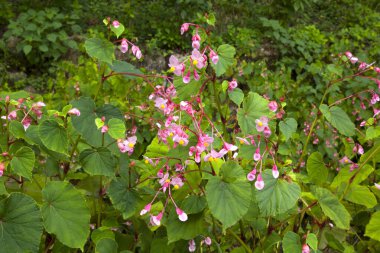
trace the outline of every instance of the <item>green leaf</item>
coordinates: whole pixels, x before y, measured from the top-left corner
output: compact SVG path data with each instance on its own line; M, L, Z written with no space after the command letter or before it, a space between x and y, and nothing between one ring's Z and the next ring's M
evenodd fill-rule
M377 142L372 148L364 153L360 158L360 163L368 163L374 161L374 163L379 162L380 160L380 142Z
M307 235L306 242L313 250L317 250L318 248L318 239L316 235L312 233L310 233Z
M369 165L365 165L360 169L362 170L357 171L357 175L356 172L352 172L347 166L341 169L338 174L334 179L330 186L333 188L337 188L338 187L343 183L348 183L351 177L355 176L351 184L352 185L358 184L367 179L370 174L374 171L373 167Z
M95 253L117 253L118 251L118 245L116 241L112 239L108 238L102 238L96 245Z
M177 93L177 95L181 101L188 101L191 97L196 95L199 91L202 85L202 81L201 79L197 81L198 80L192 79L188 84L184 83L181 77L175 77L173 83L176 89Z
M270 117L272 115L268 107L268 101L258 94L250 92L243 102L243 107L238 109L237 117L239 125L243 133L247 135L253 132L257 132L256 129L256 125L255 120L260 118L262 116Z
M380 136L380 128L379 126L375 127L371 126L367 128L366 133L366 140L371 140L376 138Z
M211 64L215 71L217 76L218 77L224 74L229 67L233 65L234 61L234 57L236 52L235 48L233 46L226 44L222 44L224 45L219 46L217 50L217 55L218 53L219 60L217 64Z
M112 181L107 192L114 207L122 213L124 219L127 219L131 217L136 213L137 209L140 205L141 198L138 193L135 189L129 187L129 179L122 177L121 178L117 178Z
M233 225L247 213L249 207L251 196L251 186L247 181L243 169L235 162L230 161L223 164L221 168L221 173L222 177L214 177L210 178L206 186L206 196L208 204L212 214L223 223L223 228L227 228Z
M79 157L80 161L83 166L84 170L91 175L102 175L111 177L114 176L115 170L116 165L115 160L111 153L106 147L101 147L96 149L87 149L81 152Z
M16 152L13 156L10 165L12 169L17 175L22 176L30 180L32 179L32 171L34 166L35 160L35 156L34 151L30 148L25 146L16 151Z
M40 124L39 129L39 135L42 142L47 148L53 151L60 153L66 154L68 151L68 137L66 129L58 124L56 121L52 120L45 120Z
M109 104L107 104L100 108L96 108L93 100L89 98L83 97L78 100L71 101L71 104L81 112L81 116L71 118L73 126L83 137L88 143L93 146L98 147L102 146L102 134L100 130L98 130L95 121L96 118L100 118L104 116L106 119L106 121L113 118L124 120L123 116L119 109ZM105 136L105 146L114 141L107 133Z
M375 206L377 202L375 195L369 190L367 186L355 185L351 185L348 190L345 196L345 199L351 202L362 205L366 206L367 208L371 208Z
M203 213L194 214L188 215L188 220L184 222L180 221L174 210L172 210L169 215L168 219L165 225L167 229L168 239L169 244L173 242L177 241L181 239L188 240L192 239L198 235L204 234L206 226L204 217Z
M115 239L115 236L113 232L110 228L106 227L101 227L99 228L94 230L91 234L91 240L96 244L102 239L104 238Z
M32 48L32 46L30 45L26 45L23 47L23 51L25 55L27 55L31 52Z
M351 136L355 135L355 126L344 110L337 106L334 106L330 108L326 105L322 104L319 108L321 112L322 112L324 116L332 125L334 127L342 134L346 136Z
M19 193L11 193L9 197L0 201L0 253L21 252L39 252L40 240L42 235L43 229L41 217L39 208L33 199L29 196Z
M293 118L286 118L285 120L280 122L279 124L279 128L281 132L285 137L286 141L291 138L294 133L296 132L297 128L297 121Z
M275 216L279 214L283 213L289 210L295 206L298 200L301 195L301 190L298 184L292 182L290 183L283 179L280 178L274 179L271 170L265 170L262 175L265 185L263 189L256 192L256 197L261 214L265 216Z
M122 33L123 33L125 29L124 25L120 23L118 27L116 29L113 25L109 26L111 27L111 31L115 33L116 37L119 38Z
M20 139L24 139L25 137L25 130L21 122L13 120L9 122L9 130L12 135L16 138Z
M206 200L203 196L193 195L189 195L182 203L181 208L188 214L192 214L202 212L205 208L207 204Z
M82 194L68 182L56 181L50 181L42 191L43 201L42 209L41 209L46 231L56 235L58 240L67 246L74 248L79 248L83 250L83 248L86 242L90 232L90 212L86 204L86 201Z
M110 42L108 40L97 38L92 38L86 40L84 45L87 53L88 53L88 55L99 60L107 63L112 64L112 62L115 58L114 49L114 45Z
M315 187L312 191L315 196L325 215L329 217L335 223L338 228L345 229L349 229L350 225L351 216L350 215L346 209L339 201L337 197L328 190L324 188L319 187Z
M228 92L228 95L231 100L237 105L240 106L241 102L242 103L244 99L244 94L242 90L238 88L236 88L232 91Z
M127 72L129 73L141 75L143 74L141 71L131 64L127 62L123 61L116 60L112 62L112 65L109 65L111 69L115 72L120 73L124 72L123 73ZM128 79L134 79L138 78L138 77L130 75L125 74L124 77Z
M284 253L301 253L302 251L302 247L299 235L291 231L288 231L285 235L282 241L282 245Z
M313 152L309 157L307 161L307 169L308 175L311 181L318 185L321 185L326 182L328 175L328 170L324 163L322 154L318 152Z
M122 120L115 118L108 120L108 124L109 130L108 128L108 133L112 138L116 139L120 139L125 138L125 133L126 129L124 121L122 121Z
M370 220L366 227L365 234L365 236L367 236L378 241L380 241L380 211L378 211L373 214L372 215Z

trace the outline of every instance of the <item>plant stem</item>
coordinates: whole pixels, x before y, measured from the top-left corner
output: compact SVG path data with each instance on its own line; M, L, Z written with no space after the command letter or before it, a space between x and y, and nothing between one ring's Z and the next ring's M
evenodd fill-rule
M215 85L216 81L214 77L214 80L212 82L213 90L214 92L215 102L217 106L218 111L220 116L220 119L222 124L223 132L225 135L228 141L229 141L229 135L227 134L226 125L226 121L222 113L220 98L218 92L217 94L216 83Z
M101 225L101 218L102 212L103 198L102 200L103 196L103 176L100 176L99 188L99 192L98 196L99 194L98 205L98 210L97 225L98 229Z
M246 252L251 253L252 253L251 249L245 244L239 236L230 229L227 229L228 232L239 242L246 251Z

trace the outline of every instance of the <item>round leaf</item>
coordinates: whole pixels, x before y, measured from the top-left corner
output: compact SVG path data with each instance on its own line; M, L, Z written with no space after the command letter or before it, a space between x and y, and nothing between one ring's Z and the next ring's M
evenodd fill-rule
M288 231L285 235L282 242L282 245L284 253L300 253L302 252L302 248L299 235L291 231Z
M380 211L377 211L372 215L370 220L366 227L365 235L368 236L373 239L380 241Z
M344 110L337 106L334 106L330 108L326 105L322 104L319 108L321 112L322 112L324 116L332 125L334 127L342 134L346 136L351 136L355 135L355 126L354 124Z
M223 227L227 228L233 225L247 213L251 199L251 186L247 181L243 170L236 162L227 162L221 166L221 173L224 177L211 177L206 186L206 196L208 204L212 214L223 223Z
M34 200L29 196L19 193L12 193L9 197L0 201L0 253L19 252L39 252L40 239L42 235L43 228L41 218L40 210Z
M16 174L24 177L29 179L30 181L32 178L32 171L34 166L35 160L35 155L32 149L25 146L21 148L14 154L10 164L12 169Z
M174 209L170 214L166 223L168 238L168 242L169 244L176 241L181 240L179 239L189 240L201 234L205 234L205 222L204 217L202 213L188 215L188 220L184 222L179 220L177 215Z
M108 40L97 38L92 38L86 40L84 45L87 53L88 53L88 55L99 60L107 63L112 64L112 62L115 58L114 49L114 45L110 42Z
M114 175L115 164L115 160L112 155L110 151L106 148L103 147L96 149L87 149L81 152L80 155L80 161L83 166L84 170L91 175L101 175L108 176L110 177Z
M296 132L297 128L297 121L293 118L286 118L285 120L280 122L279 124L279 128L281 132L285 137L286 141L290 138L291 138L294 133Z
M108 128L108 133L112 138L116 139L120 139L125 138L125 134L126 128L124 122L125 121L115 118L109 120L108 124L109 130Z
M86 242L90 232L89 228L91 215L86 203L86 201L79 191L70 184L66 182L57 181L53 181L48 183L42 191L43 198L42 213L45 228L48 232L56 235L58 240L67 246L74 248L79 248L83 250L83 247Z
M294 207L301 194L301 190L297 183L292 182L290 183L285 180L281 179L274 179L271 170L265 170L262 175L265 183L265 187L261 190L256 192L256 197L261 213L266 216L270 215L274 216L285 212L289 210Z
M322 154L318 152L313 152L309 157L307 161L307 171L310 179L317 184L320 185L326 182L328 175L328 170L325 165L323 159Z
M102 238L96 245L96 253L117 253L118 251L118 245L116 241L112 239L108 238Z
M226 44L222 44L224 45L219 46L217 50L217 55L218 53L219 60L217 64L212 64L212 65L215 70L216 74L218 77L224 74L229 67L233 65L234 61L234 57L236 52L235 48L233 46Z
M39 127L39 135L43 144L49 149L53 151L66 154L68 149L68 137L66 129L58 124L56 121L52 120L45 120Z

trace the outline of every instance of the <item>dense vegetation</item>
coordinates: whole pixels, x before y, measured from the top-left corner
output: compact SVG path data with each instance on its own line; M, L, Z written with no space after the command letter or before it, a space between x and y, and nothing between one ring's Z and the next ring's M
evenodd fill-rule
M228 252L380 252L379 172L380 154L380 35L380 5L378 1L265 0L219 1L196 0L146 1L1 1L0 80L0 252Z

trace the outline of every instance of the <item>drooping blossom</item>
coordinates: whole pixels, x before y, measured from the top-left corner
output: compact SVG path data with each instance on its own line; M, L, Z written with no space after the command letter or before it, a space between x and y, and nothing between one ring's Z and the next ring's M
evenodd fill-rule
M380 189L380 184L374 183L374 185L379 191Z
M187 32L189 28L189 23L183 23L181 26L180 31L182 36L185 32Z
M262 132L264 129L264 128L268 126L268 118L264 116L260 117L260 119L256 119L255 121L256 125L256 129L258 132Z
M161 211L157 216L153 216L153 214L150 219L150 223L154 226L159 226L161 225L161 221L163 214Z
M278 105L276 101L270 101L268 105L269 110L273 112L276 112L278 108Z
M364 153L364 150L362 146L358 143L357 143L354 145L353 152L358 154L361 155Z
M263 131L264 137L269 138L271 134L271 131L269 127L267 126L263 128L265 129Z
M257 177L257 179L255 183L255 185L256 189L261 190L263 189L265 185L263 180L262 177L261 172Z
M124 37L121 42L120 49L122 53L126 53L128 50L129 46L127 41Z
M150 203L146 205L140 212L140 214L141 216L149 212L150 212L152 204Z
M231 91L233 91L236 87L237 89L238 84L236 80L234 79L228 83L228 90Z
M33 104L32 107L35 108L41 109L41 108L46 106L46 104L40 101L38 102Z
M80 116L80 112L77 108L73 108L69 110L68 113L68 114L73 115Z
M5 167L4 163L1 163L0 161L0 176L1 178L4 172L5 168Z
M107 133L109 129L107 125L103 125L101 128L101 133Z
M350 60L351 63L354 64L357 62L358 62L359 59L356 57L351 57Z
M140 48L135 45L132 46L132 50L133 56L134 54L136 58L139 59L143 56L142 55Z
M223 143L223 147L219 152L222 156L228 153L228 151L235 151L239 148L238 147L232 144L225 142Z
M187 221L188 217L186 213L184 211L177 207L176 210L176 212L180 221L184 222Z
M277 167L275 163L272 167L272 174L274 178L278 178L279 176L279 172Z
M310 249L308 245L305 243L304 245L303 243L302 249L302 253L310 253Z
M194 69L193 72L193 76L196 81L197 81L201 78L200 77L197 71Z
M380 98L378 94L377 93L373 93L371 98L370 103L374 105L375 104L380 101Z
M195 34L192 38L192 46L194 49L198 49L200 48L200 44L201 38L199 35L200 34Z
M11 111L8 115L7 117L8 119L9 120L15 120L17 117L17 110L13 110L15 111Z
M358 68L358 70L363 70L367 67L367 63L363 62L361 62Z
M212 243L212 241L210 237L205 237L204 242L206 245L210 246Z
M256 178L256 169L254 169L247 174L247 179L250 181L254 181Z
M257 148L254 154L253 158L255 161L259 161L261 159L260 148Z
M25 130L26 131L29 127L31 125L32 119L29 117L25 117L27 118L24 118L22 122L20 123L22 123Z
M118 28L120 25L119 21L115 20L112 22L112 24L114 28Z
M219 60L219 56L212 50L210 50L209 57L211 59L212 63L216 65L217 64Z
M171 55L169 59L169 62L168 66L170 67L170 71L174 73L176 76L180 76L184 70L185 68L184 64L180 62L179 62L178 58L173 55Z
M190 82L191 79L190 78L191 73L189 70L185 76L183 76L183 83L187 83L186 84Z
M188 246L189 252L195 252L196 248L196 245L194 240L193 239L189 241L189 248Z

